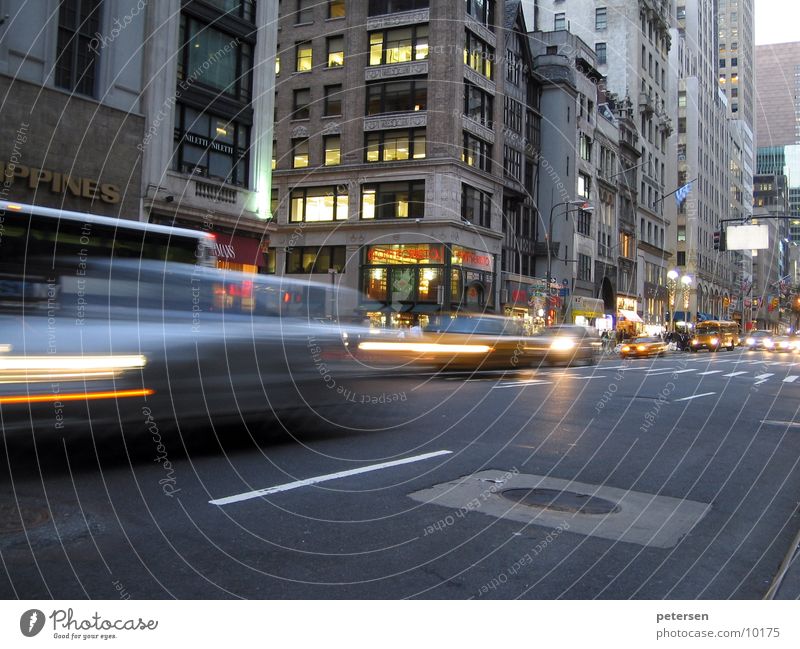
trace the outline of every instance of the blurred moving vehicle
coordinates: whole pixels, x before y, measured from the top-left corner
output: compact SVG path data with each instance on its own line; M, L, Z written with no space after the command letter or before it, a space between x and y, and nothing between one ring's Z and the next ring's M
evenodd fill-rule
M527 355L540 362L555 364L566 364L581 363L587 365L594 365L602 351L602 340L594 329L579 325L564 324L545 328L539 335L532 337L526 349Z
M639 337L621 346L620 353L621 358L636 357L665 356L667 351L668 345L658 337Z
M511 318L487 315L457 315L436 318L420 333L415 335L409 330L388 331L370 335L358 342L358 357L362 362L380 365L388 364L392 366L423 366L443 370L480 370L511 369L530 364L531 358L528 352L528 341L519 322Z
M770 350L774 347L774 343L773 339L774 335L771 331L760 330L750 331L745 340L745 344L749 350Z
M690 344L690 348L692 352L696 352L702 349L707 349L712 352L717 352L721 348L725 348L729 351L733 351L735 347L740 344L739 333L739 326L736 322L730 321L704 321L698 323Z
M791 352L798 351L797 341L791 337L786 335L776 335L771 338L772 346L768 348L770 351L779 352Z
M226 425L240 424L261 427L288 417L335 425L350 430L357 427L365 408L353 408L344 395L363 394L380 376L357 364L348 353L348 328L317 321L319 316L339 304L355 304L355 298L328 286L274 276L259 276L161 261L95 264L79 286L70 275L54 278L45 314L10 313L0 316L0 414L4 439L120 436L139 438L154 431L179 431L181 435L223 431Z

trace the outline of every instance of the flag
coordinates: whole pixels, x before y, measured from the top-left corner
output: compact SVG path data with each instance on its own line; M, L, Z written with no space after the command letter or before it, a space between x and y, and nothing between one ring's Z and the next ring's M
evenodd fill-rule
M678 208L682 204L691 191L692 185L691 181L680 188L676 191L675 196L676 201Z

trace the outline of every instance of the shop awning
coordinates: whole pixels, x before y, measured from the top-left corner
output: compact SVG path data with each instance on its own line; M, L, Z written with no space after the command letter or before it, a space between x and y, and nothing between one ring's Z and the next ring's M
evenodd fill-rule
M643 323L642 319L635 311L623 310L619 310L619 315L627 321L639 323Z

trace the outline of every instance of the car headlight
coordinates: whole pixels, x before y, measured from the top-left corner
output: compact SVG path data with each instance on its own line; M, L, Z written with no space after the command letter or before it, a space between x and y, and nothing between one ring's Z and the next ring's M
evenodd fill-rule
M773 341L769 339L765 339L763 342L764 347L773 347L774 345Z
M716 345L719 343L719 339L717 338L711 338L710 343L712 345Z
M630 347L626 345L621 348L621 351L625 352L630 351Z
M567 338L556 338L551 344L550 349L553 351L568 351L574 348L575 344L574 340Z
M699 344L699 340L697 339L693 339L692 341L692 345L697 345Z
M749 345L754 345L755 343L755 339L753 338L747 338L746 340L746 344Z
M791 344L785 341L783 341L779 343L779 346L784 349L789 348L790 345Z
M646 350L646 346L644 345L638 345L637 348L638 351L644 351Z

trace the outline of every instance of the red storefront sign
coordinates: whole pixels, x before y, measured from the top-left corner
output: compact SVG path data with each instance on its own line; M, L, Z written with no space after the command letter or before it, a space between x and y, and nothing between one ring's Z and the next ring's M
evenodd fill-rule
M237 235L233 235L222 233L214 233L216 238L215 247L217 256L220 261L232 263L259 266L266 266L266 261L263 252L263 248L259 239Z
M405 245L400 244L389 246L372 246L367 249L367 262L373 264L398 264L421 263L443 263L443 251L441 246L421 244L415 245Z

